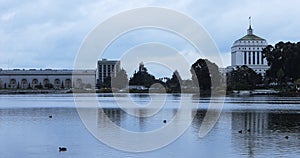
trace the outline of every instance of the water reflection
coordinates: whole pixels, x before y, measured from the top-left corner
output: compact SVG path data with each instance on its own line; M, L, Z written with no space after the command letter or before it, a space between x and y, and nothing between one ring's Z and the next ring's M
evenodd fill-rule
M268 128L268 113L266 112L258 111L254 111L252 112L232 112L232 129L235 131L239 131L239 133L252 133L261 134L265 132Z
M292 113L288 113L284 114L276 112L260 111L250 111L248 112L232 112L232 143L236 151L242 155L248 155L248 157L255 157L259 155L266 156L274 154L285 153L288 151L299 153L299 149L297 149L300 144L299 141L299 133L300 127L298 126L299 122L300 116L299 114ZM281 151L277 151L278 148Z
M151 110L153 109L145 108L137 108L131 109L133 108L127 109L124 111L123 109L115 108L106 108L102 109L97 109L97 124L99 129L107 128L109 123L113 123L118 126L126 130L137 132L142 132L151 131L162 127L166 124L162 120L171 121L178 111L176 110L178 109L170 109L162 110L158 113L155 115L151 117L143 117L153 111ZM133 112L134 116L127 113L126 111L130 110L132 114ZM187 116L190 114L186 115Z
M240 155L237 157L244 156L249 157L266 156L275 154L285 154L289 155L288 151L294 150L291 153L298 153L300 152L297 148L300 144L299 140L300 138L300 116L298 113L288 112L275 112L273 111L269 112L265 110L261 111L241 111L223 112L219 121L211 132L208 137L212 136L216 144L220 145L225 144L233 146L227 149L232 151L223 151L229 155L234 153ZM176 110L166 109L161 112L162 114L155 117L148 118L142 117L134 117L127 114L123 110L117 109L104 109L103 112L99 109L98 114L98 128L105 128L105 119L104 115L107 115L109 119L117 125L133 131L147 131L162 127L163 123L161 122L162 118L166 118L165 114L171 113L173 114L167 117L170 118L176 114ZM190 131L195 144L192 145L201 146L201 140L208 144L207 139L212 140L208 138L200 139L198 137L199 129L207 111L205 110L190 110L183 119L192 119L191 116L195 115L192 125L188 131ZM135 109L138 114L143 115L146 109ZM180 120L176 123L180 126ZM289 136L288 140L285 136ZM276 150L280 148L280 152ZM216 138L222 138L217 140Z
M275 132L300 132L300 117L299 113L269 113L268 116L269 120L269 124L268 129L269 129Z
M81 121L72 102L72 98L66 97L67 98L52 99L41 97L29 96L25 100L6 97L4 101L10 105L17 105L17 107L9 107L3 104L0 105L6 108L0 107L0 152L3 157L43 157L47 155L50 157L110 157L114 158L121 157L169 157L173 158L180 157L231 157L235 158L244 157L296 157L300 155L300 114L299 99L295 98L290 99L282 98L249 98L245 101L241 98L228 98L224 106L225 108L213 129L206 137L202 138L198 137L200 127L207 112L207 108L208 99L200 99L200 108L196 109L189 109L182 112L179 119L174 120L174 116L178 113L177 108L181 96L169 96L167 103L169 107L161 109L157 114L150 117L142 117L151 112L151 108L135 108L127 109L136 115L131 115L114 105L113 99L107 96L100 98L106 101L105 108L101 109L85 109L86 115L91 117L91 123L95 124L97 128L92 130L105 130L111 132L107 125L107 121L112 121L114 124L130 131L141 132L145 132L150 131L164 127L168 122L175 121L176 128L180 128L185 120L189 120L193 119L191 125L182 136L166 147L150 152L140 154L124 152L110 148L94 138L84 126ZM67 146L69 151L58 156L57 148L60 144ZM139 102L144 102L150 99L147 97L134 96L139 98L133 98ZM18 108L24 104L30 104L32 108ZM117 137L119 133L112 133L108 136ZM51 119L47 116L53 115ZM167 119L167 123L162 122Z

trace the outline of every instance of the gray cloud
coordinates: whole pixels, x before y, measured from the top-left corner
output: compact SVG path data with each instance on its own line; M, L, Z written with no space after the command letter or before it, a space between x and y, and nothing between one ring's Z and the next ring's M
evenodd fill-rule
M211 34L224 58L225 65L230 64L230 48L233 42L244 35L248 26L248 17L252 16L253 27L256 34L267 39L270 44L274 44L280 40L287 41L299 41L300 34L299 30L300 24L299 18L300 12L298 8L300 2L291 0L282 1L278 0L271 1L249 0L242 1L230 0L225 1L221 0L214 1L208 0L184 0L176 2L169 0L165 1L151 0L143 1L135 0L126 2L117 0L85 1L76 1L66 0L62 1L54 0L30 0L26 1L2 0L0 4L0 67L5 68L9 67L28 68L44 68L48 67L57 68L71 68L78 49L81 43L88 32L101 22L113 15L122 11L138 7L147 6L159 6L174 9L184 13L192 17L202 25ZM128 39L124 41L124 48L133 44ZM189 49L181 51L194 56ZM133 41L140 39L140 37L131 37ZM178 41L174 40L174 45L178 45ZM117 46L113 51L119 51ZM181 48L186 48L184 43ZM155 37L150 38L155 40Z

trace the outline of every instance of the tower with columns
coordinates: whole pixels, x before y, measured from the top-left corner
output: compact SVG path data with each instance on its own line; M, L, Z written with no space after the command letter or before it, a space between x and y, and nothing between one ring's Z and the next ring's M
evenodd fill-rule
M231 66L234 67L245 65L253 69L255 72L264 76L266 71L269 67L265 58L263 58L262 54L262 50L268 45L266 40L262 38L255 35L251 26L251 19L249 16L249 27L245 36L235 41L232 47L231 48Z

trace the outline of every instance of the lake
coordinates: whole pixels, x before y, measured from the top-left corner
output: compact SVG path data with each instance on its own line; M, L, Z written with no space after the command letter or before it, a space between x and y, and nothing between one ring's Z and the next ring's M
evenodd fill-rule
M223 102L220 98L199 98L186 94L181 95L137 94L122 94L115 96L108 94L97 94L96 99L99 103L99 108L83 107L76 107L72 94L28 94L24 95L0 95L0 155L4 158L52 158L56 157L67 158L97 158L101 157L118 158L122 157L131 158L144 158L161 157L165 158L222 157L238 158L243 157L300 157L300 98L292 97L260 96L252 96L226 97L220 116L208 134L203 137L199 137L199 131L208 111L209 103L213 104ZM145 139L137 137L123 138L121 132L109 127L109 121L115 125L132 133L150 133L172 126L172 132L154 135L153 139ZM144 152L129 152L135 148L139 151L142 147L162 141L183 129L186 123L190 123L184 131L173 141L151 151ZM128 147L129 151L125 151L111 147L109 143L98 140L97 134L120 141L113 142L122 147ZM92 94L81 94L77 97L76 102L90 104L94 98ZM126 97L139 106L120 107L116 100L120 102L127 102ZM184 110L181 114L179 110L181 100L187 101L183 106L189 107L189 103L198 106ZM61 152L57 150L61 146L67 147L67 152ZM158 100L164 105L153 108ZM126 141L127 139L136 143L132 145ZM83 116L91 120L85 123ZM94 129L87 128L89 122ZM180 113L177 120L177 113Z

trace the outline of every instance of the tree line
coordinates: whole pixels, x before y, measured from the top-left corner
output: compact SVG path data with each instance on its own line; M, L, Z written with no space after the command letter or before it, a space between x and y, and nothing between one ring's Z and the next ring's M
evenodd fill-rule
M115 77L108 77L100 84L99 88L115 88L120 89L124 88L128 85L130 86L149 88L156 83L158 83L164 87L169 92L176 93L180 93L184 86L188 88L198 87L203 92L209 92L213 89L224 86L223 80L224 82L226 80L227 91L236 90L250 90L260 88L268 88L272 87L279 88L289 88L293 89L293 86L287 86L290 85L300 78L300 42L296 43L286 42L278 42L275 46L269 45L263 50L263 57L267 59L270 68L266 71L266 75L262 76L247 66L245 65L235 68L224 76L221 75L219 71L219 67L214 63L206 59L199 59L192 64L190 70L192 77L190 80L183 80L178 72L179 71L174 71L171 78L164 78L156 79L154 75L148 73L147 68L141 63L138 69L129 80L125 70L119 71Z

